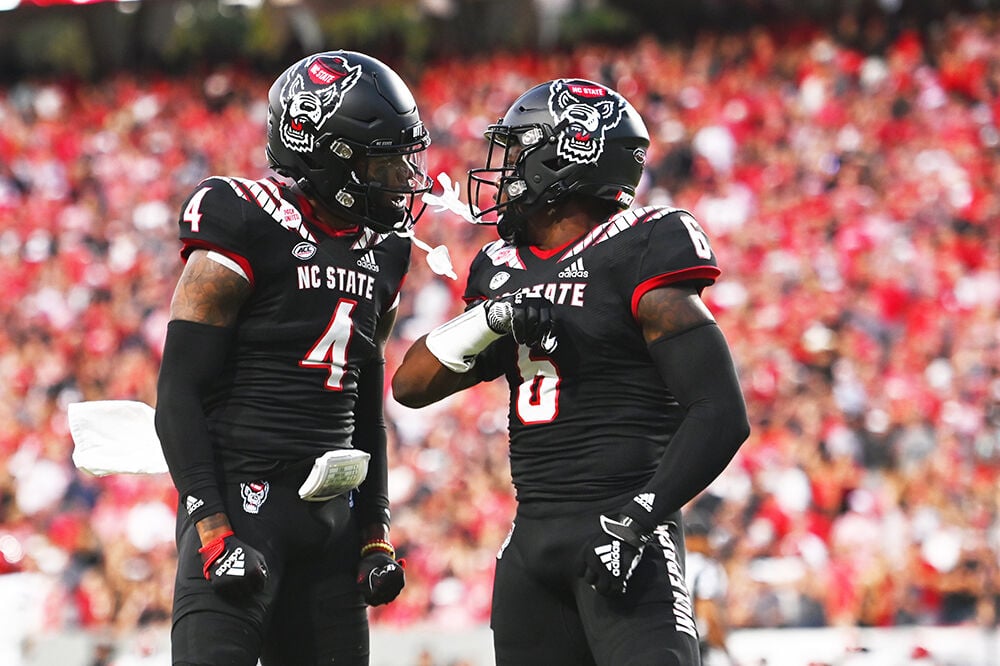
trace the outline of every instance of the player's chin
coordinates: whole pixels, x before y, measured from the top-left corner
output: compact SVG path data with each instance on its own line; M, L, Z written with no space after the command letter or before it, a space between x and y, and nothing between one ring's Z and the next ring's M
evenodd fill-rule
M394 197L390 200L377 202L370 208L370 217L381 222L391 224L399 223L405 220L409 214L409 208L407 197L401 196L399 197Z

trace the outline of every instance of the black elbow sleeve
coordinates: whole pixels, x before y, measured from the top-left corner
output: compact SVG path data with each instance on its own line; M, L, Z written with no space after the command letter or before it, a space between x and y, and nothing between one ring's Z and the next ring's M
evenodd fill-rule
M667 387L685 410L684 418L673 435L654 474L640 493L652 493L656 498L656 508L652 510L632 502L622 511L649 532L671 513L678 510L703 490L725 469L749 434L749 427L745 403L727 342L718 326L713 322L671 337L659 339L648 345L650 354Z
M204 396L221 374L231 345L233 330L184 320L173 320L168 324L167 333L157 386L157 403L155 415L155 427L171 476L189 516L196 521L210 514L225 511L216 476L214 452L203 405Z
M649 352L668 388L680 404L687 408L691 418L715 421L714 429L725 449L731 449L733 453L749 435L749 424L746 406L729 346L717 323L711 322L675 336L657 339L648 345Z
M354 447L367 452L371 455L367 476L358 491L358 511L362 526L381 523L388 526L390 522L388 486L387 432L384 419L385 363L382 358L366 364L363 368L358 381L358 400L355 412L355 429L352 441Z

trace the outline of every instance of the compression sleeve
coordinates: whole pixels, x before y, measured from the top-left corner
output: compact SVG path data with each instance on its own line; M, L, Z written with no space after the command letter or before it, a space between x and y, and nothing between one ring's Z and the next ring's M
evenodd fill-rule
M165 345L157 385L157 402L154 423L172 479L189 517L195 522L209 515L225 511L215 472L213 447L203 407L203 397L222 372L232 341L232 329L183 320L173 320L168 323Z
M670 337L659 338L648 345L649 352L665 383L678 402L686 409L686 415L668 445L654 474L646 485L622 512L631 518L647 533L705 489L727 466L749 434L749 425L745 403L728 345L720 328L712 322Z
M388 485L387 436L383 410L385 365L384 358L369 362L363 367L358 380L358 399L355 411L355 428L352 440L353 446L370 454L368 473L358 492L358 509L361 527L379 523L389 526L390 520Z

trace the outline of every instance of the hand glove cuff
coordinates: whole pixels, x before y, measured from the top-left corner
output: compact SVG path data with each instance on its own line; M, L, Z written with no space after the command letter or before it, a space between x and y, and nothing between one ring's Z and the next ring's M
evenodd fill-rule
M199 548L198 552L206 556L211 555L213 559L219 555L224 547L224 540L234 535L233 530L229 530L224 533L219 535L206 544Z
M652 533L656 525L648 525L649 521L648 516L637 515L639 512L623 510L617 516L617 521L623 523L632 533L635 539L639 544L644 545L652 538Z
M648 540L659 524L649 508L634 498L621 509L619 516L626 518L630 521L630 525L634 532L644 540Z

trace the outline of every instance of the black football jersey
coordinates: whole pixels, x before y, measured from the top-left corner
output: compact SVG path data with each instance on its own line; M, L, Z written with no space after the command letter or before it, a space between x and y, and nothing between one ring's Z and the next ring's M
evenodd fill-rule
M253 292L239 314L235 343L221 375L204 404L217 454L226 471L251 478L273 470L283 462L307 460L330 449L350 446L359 372L367 362L379 359L374 337L379 318L394 307L409 264L410 241L393 234L378 234L366 228L338 235L308 219L308 203L274 181L216 177L203 181L185 202L179 222L183 257L199 247L213 252L212 257L248 278Z
M667 207L649 207L621 212L567 246L548 253L498 240L485 246L473 260L465 297L470 301L524 291L547 297L553 304L555 348L549 354L517 344L507 335L481 354L473 371L486 381L504 374L511 388L509 419L511 471L519 502L606 499L639 489L653 473L683 414L651 359L635 314L640 297L651 289L681 282L693 282L701 286L712 284L720 273L707 236L689 212Z

